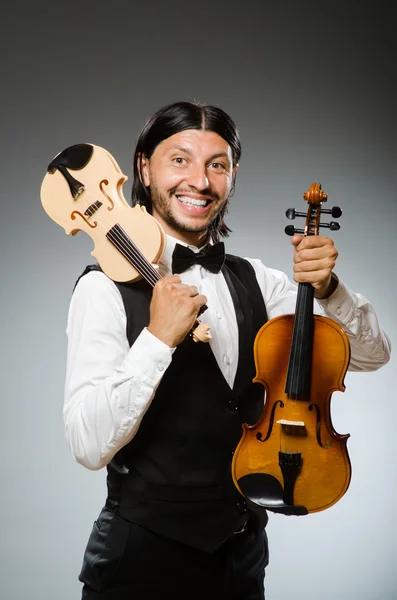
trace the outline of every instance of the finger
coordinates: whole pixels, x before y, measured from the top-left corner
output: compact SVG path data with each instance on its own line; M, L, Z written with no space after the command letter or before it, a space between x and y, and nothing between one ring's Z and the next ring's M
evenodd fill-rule
M198 288L195 286L188 286L183 290L185 293L185 294L191 297L194 297L198 295L199 293Z
M294 272L294 278L295 282L299 283L303 283L320 284L326 280L330 277L330 269L320 269L322 270L310 271Z
M334 242L332 239L325 236L315 235L302 237L300 242L296 247L298 251L305 249L312 248L316 248L324 246L328 247L329 246L334 246ZM297 235L293 237L298 237Z
M319 272L325 270L330 271L334 268L335 264L335 260L331 258L323 258L320 260L312 260L308 261L296 262L294 266L294 273L298 273Z
M301 242L304 239L302 235L300 234L294 234L296 235L292 236L291 241L292 245L296 248Z
M179 290L183 290L191 286L187 285L189 284L179 283L175 283L173 286L173 288Z
M180 283L181 284L175 284L174 283L173 288L178 290L179 291L184 295L189 296L194 296L198 294L198 290L197 286Z
M179 283L181 282L181 278L179 274L175 274L167 276L166 276L161 279L160 282L161 280L164 284L165 285L168 283Z
M329 246L314 248L298 250L294 253L294 263L317 261L318 260L330 260L335 261L338 255L336 248Z
M157 281L154 287L157 288L161 288L163 289L167 287L172 287L173 285L180 284L181 280L180 276L178 275L173 275L169 276L166 276Z
M196 306L198 311L204 304L208 303L207 302L207 298L206 296L202 294L198 294L198 295L192 298L192 299Z

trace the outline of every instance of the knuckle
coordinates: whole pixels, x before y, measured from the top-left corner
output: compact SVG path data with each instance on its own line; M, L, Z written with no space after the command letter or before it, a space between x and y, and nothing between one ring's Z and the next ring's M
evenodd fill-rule
M166 278L164 278L160 280L155 284L155 287L160 290L166 290L171 288L173 284Z
M300 262L300 258L299 258L298 254L294 254L293 260L294 264L298 264L296 263Z
M334 261L333 257L330 257L327 262L327 266L330 270L331 269L335 266L335 259Z

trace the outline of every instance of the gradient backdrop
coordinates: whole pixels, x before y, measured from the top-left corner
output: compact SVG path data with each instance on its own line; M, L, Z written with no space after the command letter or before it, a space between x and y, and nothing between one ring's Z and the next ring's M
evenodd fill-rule
M2 300L1 413L1 523L0 600L70 600L80 598L78 575L87 538L105 496L105 471L90 472L74 462L64 438L62 416L66 345L65 327L70 296L76 278L91 260L92 240L83 233L72 239L43 212L38 193L49 161L60 151L74 143L91 142L109 149L129 177L135 140L147 117L166 102L190 98L219 105L234 117L241 133L243 154L228 222L234 232L227 242L228 251L261 259L270 266L292 273L291 242L284 234L286 208L306 209L301 195L316 180L329 195L328 204L343 207L342 229L334 235L340 254L336 271L350 287L370 298L392 340L396 341L395 309L396 289L396 116L395 23L391 2L260 2L73 1L63 2L1 3L2 110L1 291ZM296 600L385 600L397 599L396 507L397 486L395 436L397 417L394 361L377 373L347 374L345 394L333 394L332 415L336 431L352 434L348 445L354 473L348 493L331 510L301 518L271 515L268 528L271 556L266 582L268 600L284 600L292 594ZM126 198L130 193L131 176L123 188Z

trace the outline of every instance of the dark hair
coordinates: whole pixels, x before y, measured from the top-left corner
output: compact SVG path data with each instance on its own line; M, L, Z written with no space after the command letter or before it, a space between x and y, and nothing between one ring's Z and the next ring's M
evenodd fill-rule
M168 104L157 111L153 116L149 118L138 138L135 151L133 164L134 174L132 189L132 205L140 204L145 206L150 214L152 210L152 201L149 188L144 185L141 176L141 157L145 155L149 160L159 143L175 134L188 129L197 129L215 132L228 143L232 151L233 167L237 165L241 155L241 145L236 125L229 115L216 106L189 101L180 101ZM219 241L219 237L227 237L231 231L224 222L224 217L227 211L228 205L228 200L210 226L209 233L214 242ZM233 181L231 196L234 190L235 181Z

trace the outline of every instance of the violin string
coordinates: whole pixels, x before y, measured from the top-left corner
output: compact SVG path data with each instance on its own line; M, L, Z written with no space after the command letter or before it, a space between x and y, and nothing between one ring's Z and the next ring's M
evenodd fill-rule
M126 257L132 261L134 260L136 265L138 265L140 272L145 271L150 282L148 282L154 285L160 278L157 272L151 264L146 258L119 224L117 224L107 234L108 239L113 242L116 247L120 244L120 249Z
M106 236L127 260L135 267L139 274L143 276L146 281L151 285L154 286L158 279L157 276L153 277L153 273L156 273L150 262L139 252L131 245L131 240L127 237L123 238L116 230L111 231L109 230L106 235Z
M83 213L85 219L85 214L89 207L95 204L96 200L92 198L90 192L89 187L87 190L87 186L84 186L84 195L83 199L80 195L79 202L79 209L80 214ZM103 230L106 231L105 236L109 231L109 227L102 220L100 216L101 213L94 214L88 216L94 216L98 227ZM131 261L128 256L125 256L130 263ZM139 273L145 277L146 273ZM121 243L124 241L120 238ZM117 239L116 235L113 239ZM88 221L88 217L86 222L91 223Z
M134 267L134 258L139 268L136 269L152 287L160 277L152 265L136 247L136 252L133 247L128 249L127 240L133 241L126 235L126 239L115 232L112 242L116 241L120 243L120 252ZM95 200L91 196L89 189L85 185L84 194L84 202L79 201L80 212L84 215L90 206L94 204ZM107 231L105 235L109 233L109 227L103 222L101 217L97 213L95 220L100 229ZM122 252L123 245L124 247Z
M306 307L309 300L309 290L307 286L299 285L296 305L300 306L301 310L295 311L293 331L293 340L288 367L290 378L289 377L290 386L293 391L292 397L288 403L288 413L293 415L297 414L296 410L300 400L304 400L303 395L306 391L306 387L305 382L308 375L308 362L309 356L305 349L305 336L302 334L307 331L305 326L308 314L302 308ZM309 235L312 228L313 216L310 211L309 216L309 222L307 230L304 236ZM314 210L310 206L309 211Z
M313 307L309 310L308 304L313 296L314 292L309 286L300 284L298 288L297 305L300 305L300 310L295 312L297 335L293 346L292 357L292 371L291 382L292 388L295 392L292 406L295 410L301 401L307 400L304 396L307 392L306 379L311 376L312 353L307 352L307 335L309 332L310 338L309 343L312 348L313 342L313 322L310 324L307 319L313 320ZM307 231L304 235L313 235L313 208L308 209L311 211ZM316 215L317 221L319 217L319 211L317 208Z
M297 344L295 339L294 341L294 334L298 331L299 327L299 316L295 311L293 331L293 335L292 339L295 343L292 344L291 355L291 360L292 362L289 367L291 370L290 385L293 390L295 387L295 383L297 363L297 355L298 349ZM293 394L288 403L287 419L291 417L291 413L293 416L295 412L294 409L296 405L296 400ZM297 302L299 298L300 288L298 288L298 295ZM289 447L288 450L293 451L296 449Z
M106 236L131 264L136 267L136 269L146 280L150 285L154 286L158 279L155 274L157 273L150 263L137 248L132 245L131 239L127 236L123 237L117 230L109 231Z
M121 254L128 260L130 259L133 254L133 251L131 254L131 249L128 244L123 244L125 245L120 244L116 243L118 244L114 244ZM153 287L157 281L158 279L153 278L153 274L149 273L145 278L148 283ZM113 233L107 236L111 241L114 237Z
M120 239L123 242L124 246L120 245L120 250L124 256L128 259L130 258L135 260L135 264L139 265L140 271L144 270L147 271L147 278L153 287L155 284L161 277L150 263L146 260L144 256L134 243L119 225L121 232L121 234L118 229L108 232L107 236L111 241L116 240L118 244ZM116 247L118 247L115 242Z

